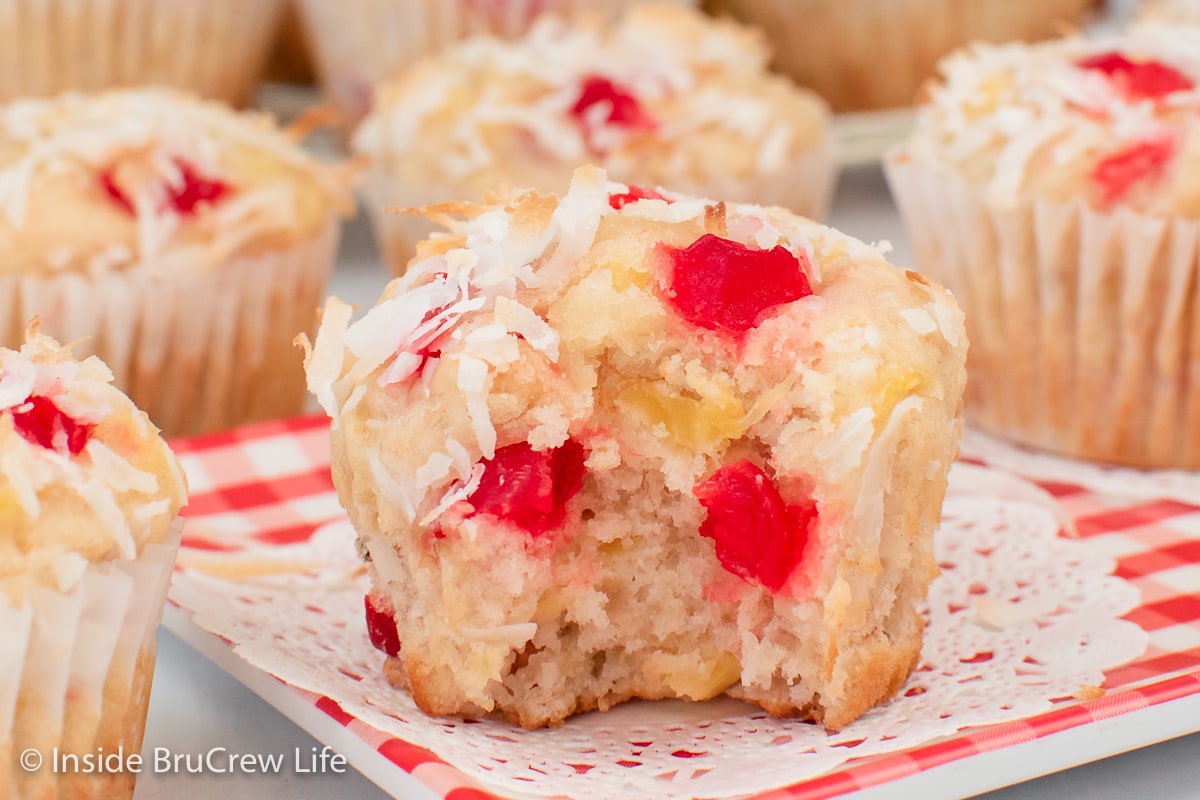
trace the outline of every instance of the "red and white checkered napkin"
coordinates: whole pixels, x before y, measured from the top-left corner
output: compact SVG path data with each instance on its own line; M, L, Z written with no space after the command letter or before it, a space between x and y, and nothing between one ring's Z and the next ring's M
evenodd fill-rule
M378 676L378 662L360 625L363 579L328 473L328 432L325 418L307 418L261 425L174 443L192 483L183 550L172 598L198 625L228 641L245 660L292 685L298 699L321 709L401 769L452 800L523 795L517 789L489 793L482 786L529 786L528 793L569 785L572 797L603 797L630 785L663 787L653 797L718 796L713 780L728 763L763 757L762 736L776 775L757 787L760 799L822 798L903 778L945 763L1036 739L1063 730L1200 693L1200 535L1200 507L1176 500L1132 499L1059 481L1041 484L1074 520L1083 544L1054 544L1055 516L1035 506L993 498L948 500L940 557L946 575L931 594L931 650L901 697L833 738L804 725L716 704L701 723L669 704L644 715L637 707L581 718L556 731L524 732L490 721L430 721ZM937 629L970 616L1017 620L1038 612L1042 617L1011 623L1033 632L1064 620L1089 625L1079 586L1129 590L1129 583L1141 591L1142 601L1124 617L1149 633L1149 646L1140 657L1103 673L1104 696L1078 701L1093 693L1067 673L1045 696L1013 700L1021 718L995 716L997 723L960 732L954 721L978 725L975 706L959 705L940 729L930 705L942 683L963 684L986 712L989 692L1037 693L1040 667L1033 657L1008 687L991 685L1007 644L986 645L987 626L965 626L969 655L946 654L959 635L938 639ZM972 514L993 521L1000 547L1021 530L1050 524L1050 541L1041 545L1047 584L1081 609L1081 622L1045 600L1056 595L1035 584L1019 599L1023 580L995 577L988 606L971 604L979 582L957 573L986 569L991 548L952 533L978 529ZM262 634L262 611L297 616L289 630L323 630L321 643ZM1090 584L1044 558L1058 553L1110 567L1123 582L1102 574ZM278 584L298 575L313 590L294 608L296 591L277 592ZM816 772L791 767L814 751L813 760L834 753L839 760ZM607 735L611 752L576 758L572 746L583 752ZM878 735L884 724L899 726L900 736ZM1045 653L1055 649L1056 633L1040 645ZM660 718L678 713L683 721L666 725ZM987 455L975 449L971 459L987 464ZM329 664L331 650L346 662Z

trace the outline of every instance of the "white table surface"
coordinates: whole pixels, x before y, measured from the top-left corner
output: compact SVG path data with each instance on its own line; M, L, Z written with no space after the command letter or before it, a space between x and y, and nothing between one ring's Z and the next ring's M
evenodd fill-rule
M167 630L159 630L160 650L143 752L148 764L157 747L174 754L201 754L223 746L229 753L284 754L290 763L297 749L306 756L322 745L216 665ZM1139 796L1161 800L1200 798L1200 734L1194 734L988 793L987 800L1115 799ZM383 800L389 796L351 767L343 773L299 774L286 770L278 774L195 774L143 771L135 800L312 800L328 798L355 800ZM911 265L911 251L878 166L852 168L842 176L830 223L848 233L869 241L888 240L895 246L892 257L896 264ZM367 224L361 216L348 225L332 287L344 299L364 307L372 305L387 278L378 262ZM942 787L921 789L922 799L962 797L965 790ZM874 799L912 796L899 788L882 787L868 794ZM436 795L418 786L400 796L405 800L426 800ZM1000 774L982 784L975 773L964 785L1002 785L1013 780ZM980 769L987 769L987 759L977 759ZM1084 750L1077 759L1082 763L1090 758ZM1036 763L1036 748L1028 756ZM1120 717L1110 724L1122 725Z

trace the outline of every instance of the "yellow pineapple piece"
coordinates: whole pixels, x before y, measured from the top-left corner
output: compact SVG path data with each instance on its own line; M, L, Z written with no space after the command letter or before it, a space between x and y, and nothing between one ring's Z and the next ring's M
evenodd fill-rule
M900 401L914 393L923 384L923 376L914 369L903 369L885 373L874 407L876 413L874 418L882 424L889 418L893 409Z
M621 392L617 399L619 405L641 415L654 424L662 424L670 437L675 443L695 451L705 449L720 441L740 437L747 427L745 407L730 387L709 387L709 396L697 398L671 393L659 384L643 381L631 385Z
M722 650L710 656L696 653L685 654L655 653L646 662L644 669L648 676L660 676L664 684L677 696L697 701L707 700L720 694L739 680L741 672L740 662L732 653Z
M1008 91L1012 81L1007 75L996 74L990 76L977 87L977 91L964 104L964 114L969 119L975 119L992 114L1000 104L1002 98Z

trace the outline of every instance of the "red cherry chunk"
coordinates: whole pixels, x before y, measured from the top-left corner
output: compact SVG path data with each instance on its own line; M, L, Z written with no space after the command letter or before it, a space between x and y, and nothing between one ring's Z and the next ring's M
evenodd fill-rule
M176 211L184 215L193 214L201 203L215 204L229 192L229 186L221 181L203 177L189 164L182 160L175 160L181 173L182 184L177 186L173 185L169 187L169 202Z
M1184 91L1194 88L1194 83L1188 76L1169 66L1157 61L1134 62L1118 52L1113 51L1095 55L1077 62L1078 67L1099 71L1110 77L1133 99L1157 99L1177 91Z
M112 170L105 170L99 174L98 180L103 190L113 202L117 204L122 210L129 214L134 214L134 207L128 198L117 185Z
M800 299L813 293L807 277L807 258L803 251L796 255L781 245L768 250L756 249L712 234L705 234L685 249L665 245L659 246L670 262L666 300L682 318L697 326L740 336L756 326L762 314L770 308Z
M554 450L534 450L528 443L522 442L497 449L494 458L485 462L485 469L478 485L468 498L476 514L489 514L516 525L536 538L560 527L565 520L567 503L580 490L585 469L586 451L577 441L569 440Z
M1169 139L1138 142L1109 155L1097 163L1092 172L1092 178L1097 190L1097 199L1103 207L1119 200L1138 183L1145 180L1155 180L1159 178L1173 155L1174 147Z
M230 186L222 181L204 177L198 173L192 165L181 159L176 159L175 163L180 172L181 181L178 185L169 183L166 187L166 205L182 215L187 216L194 214L202 203L215 204L228 194ZM117 183L112 169L100 173L98 179L103 190L111 199L127 213L134 213L133 204Z
M593 75L584 78L581 84L579 96L570 112L590 136L594 132L590 129L597 123L590 111L593 107L602 105L607 108L606 112L600 115L600 121L610 126L631 129L653 129L657 124L629 89L601 76Z
M609 205L615 210L620 210L626 205L644 199L652 199L663 200L670 203L670 200L655 190L634 185L630 185L625 193L613 193L609 195Z
M81 423L65 413L50 398L42 396L31 396L23 403L11 409L16 431L29 442L51 450L77 455L85 448L95 426L91 424Z
M369 638L371 643L374 647L390 656L395 656L399 654L401 646L396 623L393 614L377 605L371 594L366 594L364 600L366 621Z
M787 504L775 484L758 466L746 459L719 468L708 480L695 487L694 494L708 513L699 530L700 535L714 540L718 559L725 569L751 583L756 583L773 592L778 592L801 562L811 529L818 517L815 503Z

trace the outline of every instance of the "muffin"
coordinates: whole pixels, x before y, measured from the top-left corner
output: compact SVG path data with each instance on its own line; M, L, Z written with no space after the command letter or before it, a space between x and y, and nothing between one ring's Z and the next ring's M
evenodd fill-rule
M1013 40L1032 41L1063 33L1064 28L1079 24L1094 0L840 0L708 0L713 11L763 27L775 52L775 67L822 95L837 112L876 110L913 105L921 84L935 76L936 61L956 48L976 40L1003 42Z
M826 106L814 95L765 70L767 52L758 33L729 22L717 22L689 9L644 6L632 9L613 26L570 25L559 20L545 19L520 41L475 38L405 70L378 88L376 107L356 134L352 149L369 164L364 186L384 252L397 270L411 257L414 244L430 232L430 224L385 212L386 207L409 207L456 199L478 200L491 187L506 183L547 192L565 192L574 168L586 162L602 165L616 180L744 202L784 206L802 215L821 216L829 200L836 169Z
M317 71L324 93L341 113L347 128L357 123L370 108L374 86L399 68L471 35L488 34L509 38L523 34L540 14L551 13L571 17L591 16L610 17L645 0L436 0L298 0L312 46ZM655 0L683 5L695 5L696 0Z
M1143 0L1137 4L1137 15L1139 19L1150 21L1159 21L1180 22L1188 24L1200 24L1200 3L1195 0Z
M1200 468L1200 396L1191 390L1200 378L1196 353L1200 324L1191 296L1197 278L1200 204L1200 129L1197 124L1200 31L1146 25L1126 34L1093 38L1072 37L1038 45L976 46L943 63L944 83L933 90L910 139L888 155L887 173L922 269L951 288L965 309L972 343L967 411L971 424L1019 442L1073 457L1145 467Z
M924 626L918 608L937 569L930 547L959 433L966 343L960 312L949 294L917 273L892 267L877 249L778 208L718 203L606 181L601 170L580 168L562 199L529 191L487 205L445 204L427 212L451 216L451 232L422 244L418 258L361 320L350 324L350 308L331 298L306 361L310 388L332 418L333 478L374 579L366 604L370 638L387 653L385 672L430 714L495 714L532 728L635 697L706 699L725 692L781 715L797 715L839 729L897 690L917 661Z
M109 2L46 2L42 0L0 0L0 101L32 96L48 96L71 90L94 91L115 87L154 84L176 87L230 103L248 104L253 96L283 7L282 0L255 0L252 14L239 0L206 0L202 2L162 2L158 0L113 0Z
M112 373L95 356L79 361L34 326L20 351L0 347L0 638L5 643L0 665L0 783L5 797L131 798L136 771L96 773L52 769L52 752L63 759L97 753L140 753L155 660L156 635L179 539L178 511L185 500L185 479L179 464L146 416L111 384ZM39 769L18 757L30 747L45 758Z
M244 113L167 90L141 89L18 101L0 108L0 345L17 346L27 319L40 315L46 332L63 341L78 341L77 352L102 356L121 387L170 436L300 412L304 401L304 373L290 343L296 332L309 329L323 293L348 197L341 174L310 157L264 115Z

